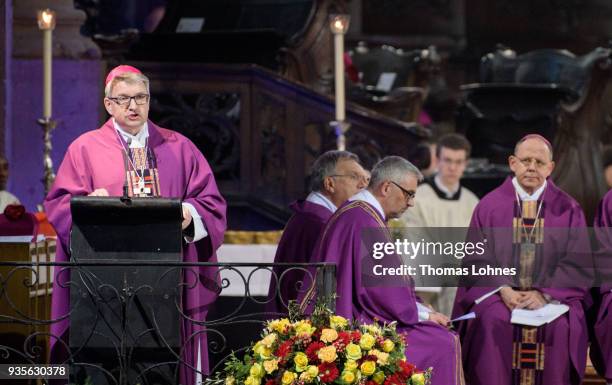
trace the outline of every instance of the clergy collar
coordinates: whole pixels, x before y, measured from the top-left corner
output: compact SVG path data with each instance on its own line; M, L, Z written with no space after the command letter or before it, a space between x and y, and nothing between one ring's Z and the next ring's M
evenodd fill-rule
M378 211L384 221L386 217L384 213L383 207L373 194L368 190L364 189L350 198L349 197L349 201L357 201L357 200L366 202L372 206Z
M112 120L114 128L119 132L130 148L143 148L146 146L147 138L149 137L148 124L149 123L145 122L142 129L135 135L130 134L121 128L116 122L114 118Z
M460 189L461 187L459 183L452 189L448 189L442 182L438 173L433 179L433 183L429 183L439 197L442 199L453 200L458 200L460 197Z
M310 193L306 199L306 201L319 205L327 209L333 213L337 210L337 208L331 200L329 199L324 195L322 193L314 191Z
M514 187L517 194L522 201L537 201L540 197L544 191L547 185L546 179L541 187L540 187L532 194L527 193L518 182L517 177L512 177L512 183Z

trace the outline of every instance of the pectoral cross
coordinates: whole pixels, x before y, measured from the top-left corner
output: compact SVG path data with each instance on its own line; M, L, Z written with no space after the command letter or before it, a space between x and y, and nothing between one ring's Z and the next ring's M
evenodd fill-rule
M138 182L136 187L134 187L133 191L134 195L139 195L148 194L152 193L150 188L145 186L145 182L143 178L140 178Z

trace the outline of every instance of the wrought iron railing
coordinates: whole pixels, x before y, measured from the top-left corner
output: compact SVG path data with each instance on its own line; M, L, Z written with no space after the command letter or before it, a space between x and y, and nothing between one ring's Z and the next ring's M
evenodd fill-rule
M69 378L63 381L73 384L160 384L191 383L223 367L225 360L234 352L242 352L258 337L266 320L286 316L289 299L284 295L289 291L294 296L304 297L307 292L315 289L319 300L332 298L335 291L335 266L327 264L245 263L118 262L22 262L0 261L0 364L23 365L29 364L46 365L51 363L68 365ZM47 378L23 380L23 383L41 384L54 383ZM202 356L208 354L208 368L198 364ZM268 289L268 282L273 282L272 289ZM234 296L225 296L230 290Z

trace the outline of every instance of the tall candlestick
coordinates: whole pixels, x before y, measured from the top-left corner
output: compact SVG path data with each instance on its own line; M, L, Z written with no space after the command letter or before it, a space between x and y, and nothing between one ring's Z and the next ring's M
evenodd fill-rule
M43 118L48 120L51 118L52 110L52 32L55 26L55 12L49 9L39 10L37 19L39 28L43 31Z
M48 119L52 116L52 29L47 29L43 31L43 118Z
M346 115L344 64L344 35L348 29L350 19L349 15L336 14L330 16L330 28L334 36L334 47L335 87L335 121L331 123L337 137L337 150L345 150L346 146L346 140L345 133L348 129L350 125L345 121Z
M55 12L49 9L38 11L37 19L39 28L43 31L43 117L37 121L41 126L43 130L43 158L44 176L42 180L44 185L45 196L50 189L55 177L51 155L52 146L51 141L51 132L55 127L55 121L51 120L52 112L52 32L55 26Z
M336 103L335 118L338 121L345 121L345 96L344 73L344 62L343 58L344 44L344 35L341 33L336 33L334 37L335 77L335 105Z

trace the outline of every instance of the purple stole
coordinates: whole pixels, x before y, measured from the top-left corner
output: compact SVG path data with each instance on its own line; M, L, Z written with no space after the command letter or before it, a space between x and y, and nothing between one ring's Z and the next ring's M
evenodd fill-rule
M534 277L538 276L543 255L542 245L543 241L545 203L541 201L522 201L520 207L515 203L515 215L513 219L513 265L519 267L519 284L518 289L522 291L531 290ZM513 340L512 385L539 385L543 384L545 341L545 325L537 327L514 325Z

